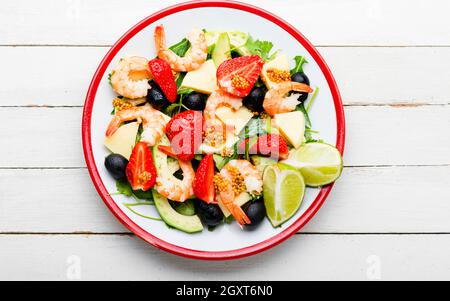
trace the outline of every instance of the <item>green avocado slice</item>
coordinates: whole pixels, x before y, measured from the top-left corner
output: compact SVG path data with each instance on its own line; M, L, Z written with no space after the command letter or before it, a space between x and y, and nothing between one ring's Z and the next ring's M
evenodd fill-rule
M203 226L198 215L187 216L179 213L170 205L168 199L159 194L154 188L152 191L156 209L165 223L170 226L186 233L194 233L203 231ZM168 170L167 155L158 150L158 145L171 145L165 135L160 140L160 142L153 147L153 156L158 176L164 175L166 177L172 176Z

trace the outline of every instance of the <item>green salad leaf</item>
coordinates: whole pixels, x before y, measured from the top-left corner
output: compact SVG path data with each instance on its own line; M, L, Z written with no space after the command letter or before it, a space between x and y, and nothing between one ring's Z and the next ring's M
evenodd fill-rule
M168 48L171 50L176 54L181 57L184 56L191 46L190 41L189 43L188 39L185 38L179 42L178 43L171 46Z
M274 59L278 52L278 51L271 53L273 48L273 43L269 41L259 40L255 40L249 35L246 43L244 46L251 54L260 56L266 62L271 60Z
M171 206L173 207L175 211L176 211L180 214L188 216L192 216L196 214L195 207L193 200L187 200L184 202L178 202L170 201Z
M150 189L150 191L134 190L133 190L129 182L127 181L116 181L116 186L117 192L110 195L124 195L126 196L135 198L137 200L144 200L148 202L149 203L153 204L153 196Z
M306 122L306 128L310 128L311 126L311 121L308 113L304 105L304 103L301 103L296 106L296 111L300 111L304 114Z
M114 72L113 70L112 72L108 74L108 81L111 87L112 87L112 81L111 83L112 76Z
M123 205L132 212L137 215L144 218L158 221L162 221L162 219L160 218L149 216L144 215L140 213L134 209L132 208L138 206L153 205L153 203L149 202L140 202L138 203L124 203Z
M304 58L306 57L300 56L295 56L294 59L296 64L294 68L290 71L291 75L298 72L303 72L303 65L309 62Z

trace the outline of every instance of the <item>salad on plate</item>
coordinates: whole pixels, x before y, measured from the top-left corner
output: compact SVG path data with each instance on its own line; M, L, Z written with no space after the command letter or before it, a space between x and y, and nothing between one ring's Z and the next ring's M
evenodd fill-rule
M164 222L170 227L189 233L201 232L206 225L210 231L222 224L236 222L244 229L254 229L267 218L274 227L279 227L293 216L301 206L306 187L319 187L332 183L340 176L343 167L341 155L335 147L317 138L308 113L320 87L311 88L310 80L302 69L307 60L302 56L290 58L280 50L275 50L271 42L258 40L243 32L225 32L194 29L182 40L173 46L167 47L164 26L158 25L153 32L157 58L134 56L121 58L109 75L110 84L117 96L113 100L112 118L106 129L104 146L111 152L105 159L105 168L116 181L117 193L128 197L124 206L140 217ZM149 216L138 209L142 206L155 206L159 216Z

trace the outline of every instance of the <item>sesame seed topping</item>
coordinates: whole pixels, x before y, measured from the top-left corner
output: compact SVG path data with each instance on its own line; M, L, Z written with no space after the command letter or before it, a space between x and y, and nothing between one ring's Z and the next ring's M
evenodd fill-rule
M291 78L290 73L289 71L276 69L268 69L267 71L267 75L269 79L273 82L278 83L286 81L290 81Z
M143 184L148 181L152 179L152 175L148 172L146 171L144 172L139 175L138 182L141 184Z
M115 98L112 103L114 107L117 111L119 111L133 107L132 106L132 105L123 99L117 98Z
M250 83L243 77L239 75L234 75L231 82L232 86L239 89L247 89L250 85Z

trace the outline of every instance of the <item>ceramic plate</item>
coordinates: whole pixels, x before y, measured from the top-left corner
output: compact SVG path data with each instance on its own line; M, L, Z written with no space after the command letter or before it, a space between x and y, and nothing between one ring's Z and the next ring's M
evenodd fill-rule
M108 194L116 191L114 180L109 176L103 164L108 152L103 145L105 129L111 118L111 102L115 95L108 82L108 75L119 59L124 56L135 55L151 58L156 56L153 41L153 33L155 25L164 24L169 46L179 41L194 27L215 30L248 32L255 38L272 41L277 49L281 49L291 58L297 55L305 55L309 63L303 68L310 78L312 87L319 87L320 91L311 109L311 117L315 130L320 131L320 137L329 143L334 143L342 153L344 148L345 128L343 108L337 87L332 75L325 62L317 51L298 30L280 18L259 8L245 4L227 1L200 1L180 4L158 12L141 21L117 41L99 65L88 91L84 108L82 125L83 145L87 166L96 189L108 207L123 224L137 235L152 245L178 255L201 259L231 259L255 254L276 245L295 233L311 219L321 206L332 188L332 184L321 189L308 189L300 209L293 218L279 228L273 228L267 220L254 231L242 231L236 223L219 227L213 232L206 230L197 234L189 234L167 227L164 223L143 218L131 212L122 204L129 200L124 196L112 196ZM159 216L153 206L143 209L145 214Z

